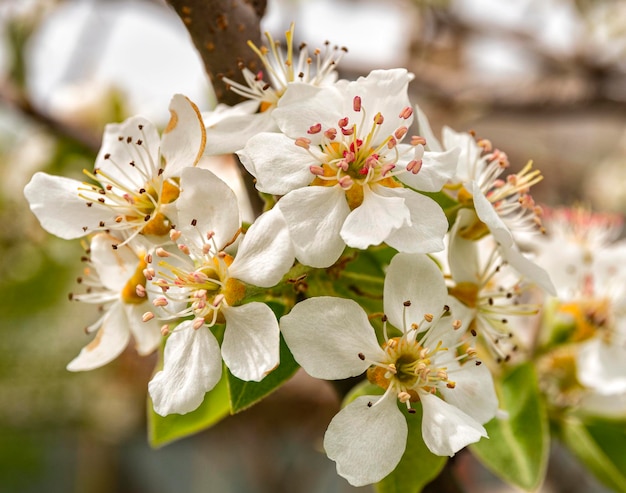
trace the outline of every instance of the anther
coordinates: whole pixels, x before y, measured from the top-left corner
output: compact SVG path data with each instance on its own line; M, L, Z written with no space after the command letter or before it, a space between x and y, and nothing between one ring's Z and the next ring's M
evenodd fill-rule
M167 306L168 304L168 300L164 297L158 297L153 300L153 305L156 307L160 307Z
M360 358L363 362L365 360L365 356L364 354L360 352L361 353L358 353L359 360Z
M322 166L316 165L311 165L309 168L311 173L314 175L319 176L323 176L324 174L324 170Z
M190 225L195 227L197 225L197 221L194 217L194 219L192 219L191 223L192 224Z
M182 234L182 232L178 230L170 230L169 235L171 240L174 241L178 240Z
M135 290L137 296L141 298L145 297L146 295L146 291L145 287L141 284L137 284Z
M303 148L308 150L310 147L311 140L307 138L303 137L300 137L295 140L295 144L299 147Z
M205 322L204 318L200 317L194 319L192 325L193 329L196 330L200 329L204 324Z
M424 313L424 318L427 322L431 323L432 322L434 318L433 314L427 313L425 315Z
M169 326L170 325L166 324L161 327L160 331L163 337L165 337L169 335L171 331L170 332Z
M411 139L410 144L413 146L423 145L424 147L426 144L426 140L424 137L420 136L415 136L415 135L411 137Z
M461 328L462 324L461 320L457 320L459 319L453 321L452 326L454 330L457 330Z
M408 163L406 169L413 174L417 174L421 169L423 163L421 159L419 160L413 160Z
M403 304L406 308L407 307L411 306L411 301L409 300L407 300L403 302Z
M361 97L357 96L355 96L353 100L353 110L356 112L360 112L361 110Z
M375 115L373 120L375 124L380 125L382 125L384 121L384 117L383 116L380 112Z
M411 107L407 106L400 112L399 117L406 120L406 119L410 118L413 114L413 110Z
M406 134L408 130L409 129L405 126L401 126L403 127L399 127L394 133L394 135L396 139L401 140Z
M166 258L170 256L170 255L171 254L161 247L158 247L155 251L155 252L157 256L162 258Z
M153 319L155 317L154 313L150 312L143 313L142 320L144 323L149 321Z
M316 134L320 132L322 127L321 123L318 123L312 126L307 130L307 134Z

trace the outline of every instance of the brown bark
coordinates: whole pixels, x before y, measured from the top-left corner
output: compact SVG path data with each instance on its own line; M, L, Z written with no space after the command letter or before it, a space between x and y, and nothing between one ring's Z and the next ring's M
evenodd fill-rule
M257 45L261 45L260 20L266 9L266 0L168 0L185 25L203 61L219 102L232 105L241 101L240 96L226 89L225 84L219 79L222 75L237 81L243 81L240 68L242 64L254 71L259 70L257 57L247 45L249 39Z

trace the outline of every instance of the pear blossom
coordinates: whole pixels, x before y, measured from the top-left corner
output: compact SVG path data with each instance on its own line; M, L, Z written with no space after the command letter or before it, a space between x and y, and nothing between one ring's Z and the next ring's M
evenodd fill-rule
M424 113L417 107L417 112L419 128L426 141L427 149L438 151L453 149L460 149L459 161L456 175L446 187L446 191L455 193L457 199L461 205L475 212L475 220L459 233L469 239L478 239L490 232L504 248L509 248L516 243L515 234L542 231L541 219L542 209L536 205L530 193L530 188L542 180L540 171L532 169L532 162L527 163L518 173L511 173L505 178L501 178L502 173L510 167L508 157L503 151L494 148L488 139L477 139L472 133L458 132L444 125L442 132L442 143L436 138Z
M343 379L367 372L368 380L384 389L384 394L357 397L333 418L324 436L324 446L328 456L336 462L338 473L356 486L380 481L394 469L404 453L408 431L407 421L419 401L422 407L422 436L427 447L433 454L452 456L460 449L487 436L483 424L495 416L498 404L489 370L478 361L473 347L462 349L460 321L452 320L446 304L447 293L442 274L434 262L424 255L397 254L390 263L384 285L384 304L385 310L384 341L382 348L364 310L352 300L329 297L311 298L296 305L280 322L281 330L296 360L313 377L328 379ZM386 320L402 332L399 337L388 337ZM398 406L398 401L409 412L406 417Z
M490 235L477 241L467 240L457 233L464 229L472 220L473 213L468 210L460 210L451 233L448 247L449 291L454 300L450 302L457 317L463 321L473 336L478 335L481 342L497 362L509 361L513 354L531 343L532 335L529 331L530 327L523 323L540 311L541 304L533 300L529 292L532 287L538 286L550 294L556 294L553 285L545 271L514 249L503 249Z
M374 71L354 82L340 81L331 87L319 88L302 84L289 86L273 114L282 133L262 133L252 137L238 154L247 170L256 177L256 188L261 192L281 196L278 204L287 222L298 260L313 267L327 267L338 259L346 245L362 249L384 242L402 252L423 253L441 250L448 224L441 207L433 200L415 191L437 192L454 175L459 150L424 152L423 138L416 136L408 137L409 143L403 143L413 118L413 111L409 104L407 89L412 76L404 69Z
M240 231L240 220L235 193L210 171L197 168L183 169L180 182L181 192L177 203L179 226L170 233L178 248L157 248L151 257L148 268L151 285L153 309L145 314L144 319L158 318L166 322L162 332L168 336L165 347L163 369L156 374L148 385L156 413L164 416L173 413L184 414L198 408L205 395L220 379L223 359L232 374L241 379L259 381L279 363L279 328L275 315L265 303L244 301L248 284L266 288L276 285L293 264L294 259L287 229L279 210L273 209L260 216L245 234L234 256L224 250L235 241ZM226 324L221 348L211 329L218 324ZM180 318L187 319L175 326Z
M232 91L247 99L232 107L218 105L214 111L203 114L207 130L207 151L213 154L226 154L241 150L250 137L261 132L277 132L278 128L272 117L273 112L288 87L293 84L303 84L322 87L334 84L337 79L336 65L347 51L345 47L332 46L326 41L324 48L310 51L305 42L294 49L294 23L285 34L286 39L285 54L279 41L266 32L267 46L258 47L249 40L248 44L258 57L264 69L256 73L245 67L241 69L245 85L226 77L221 78Z
M198 109L186 96L174 95L169 106L171 118L161 138L152 123L142 117L132 117L119 124L108 124L105 129L102 146L96 158L94 172L83 171L92 182L82 182L66 177L54 176L41 172L35 174L24 191L32 211L46 231L65 239L77 238L99 231L112 231L125 236L125 243L139 234L155 238L167 238L170 229L176 222L174 203L180 192L178 181L182 168L196 166L203 154L206 139L204 126Z
M92 324L84 330L88 333L97 332L95 338L81 350L80 354L67 365L67 369L71 371L91 370L103 366L119 356L128 345L132 335L138 354L143 355L151 353L159 346L161 338L160 326L155 319L142 324L142 315L150 306L145 289L146 279L143 273L146 266L145 260L146 248L135 243L128 243L116 249L111 249L111 245L122 241L106 233L98 233L91 239L88 256L84 259L89 262L78 282L87 291L81 294L71 293L70 298L75 301L96 304L102 308L102 315Z
M577 380L584 388L591 389L594 394L608 396L620 396L626 392L626 241L611 242L620 234L621 220L612 215L597 214L581 208L550 211L546 214L547 237L537 242L537 262L545 268L554 280L557 297L550 302L554 307L556 320L571 324L572 330L567 336L575 363Z

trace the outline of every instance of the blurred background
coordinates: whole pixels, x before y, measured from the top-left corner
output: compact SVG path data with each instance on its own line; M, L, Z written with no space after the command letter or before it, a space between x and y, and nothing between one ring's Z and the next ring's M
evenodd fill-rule
M211 87L183 24L165 2L142 0L0 0L0 290L0 485L0 492L153 493L186 492L346 492L356 490L335 474L333 463L322 454L321 441L325 427L340 406L331 386L301 374L259 405L200 434L154 451L146 444L145 397L155 358L139 358L132 348L114 363L85 374L68 373L64 367L90 339L82 331L97 316L91 308L69 303L67 296L81 271L82 244L58 239L42 231L23 198L22 189L36 170L78 178L92 166L105 124L140 113L161 127L167 123L169 100L174 93L184 93L206 111L216 104ZM515 171L531 159L546 177L533 191L537 202L549 205L584 203L599 211L626 212L626 2L583 0L392 0L269 0L263 27L279 39L294 20L298 40L319 47L326 40L350 48L339 67L342 78L363 75L375 68L408 67L416 76L412 84L413 99L426 111L437 134L443 123L461 131L472 130L506 152ZM605 492L557 443L545 492ZM476 464L468 453L459 453L454 466L473 492L509 490Z

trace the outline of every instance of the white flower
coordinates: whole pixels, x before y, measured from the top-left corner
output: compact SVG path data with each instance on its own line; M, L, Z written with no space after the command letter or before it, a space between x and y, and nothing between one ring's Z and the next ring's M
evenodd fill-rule
M473 212L466 210L461 210L451 231L448 252L448 263L450 274L449 292L458 302L451 302L456 316L464 322L474 337L477 333L497 362L508 361L515 352L523 348L524 341L529 342L531 334L526 333L530 327L526 322L529 317L539 312L540 304L531 302L527 291L535 284L551 294L556 293L547 273L525 257L515 249L503 249L491 236L475 241L465 239L457 233L472 221Z
M146 267L144 258L146 249L131 243L126 244L116 249L111 249L111 244L118 243L122 240L100 232L91 239L88 260L89 264L79 282L87 291L82 294L72 294L71 299L76 301L97 304L103 308L103 313L97 321L85 329L88 334L97 331L96 337L82 349L79 355L68 364L67 369L71 371L91 370L103 366L117 357L127 347L132 334L138 354L145 355L150 353L158 347L161 337L159 326L156 319L142 324L142 314L150 307L145 291L146 279L143 272Z
M522 170L514 174L510 174L504 179L500 178L503 172L510 167L506 153L492 147L492 143L485 139L476 140L473 134L457 132L446 126L442 129L443 144L434 136L426 116L418 107L417 109L419 128L426 141L426 148L438 151L453 149L460 149L459 163L456 176L446 188L450 191L455 190L457 198L461 204L474 210L477 216L473 224L459 233L468 238L477 239L490 232L504 248L510 248L515 242L515 233L536 232L541 229L541 208L536 205L529 192L530 188L543 179L539 170L532 170L532 162L528 163Z
M178 246L177 254L163 248L155 249L150 270L153 286L161 291L153 300L158 318L169 319L193 316L172 330L166 343L163 369L155 375L148 386L155 410L160 415L189 413L201 404L205 393L219 381L223 360L234 375L241 379L259 381L279 363L279 327L274 314L266 304L258 302L245 303L246 283L262 287L271 287L278 283L291 266L294 259L287 230L279 210L273 209L259 217L246 233L234 258L223 250L235 240L239 232L240 222L236 197L230 188L208 170L188 168L181 174L181 194L177 201L179 228L170 234ZM221 350L211 328L214 324L226 324Z
M379 481L394 469L404 453L408 430L405 417L397 404L398 400L407 407L409 413L413 412L412 403L420 401L423 409L422 435L427 447L436 455L452 455L465 446L487 435L482 423L489 421L496 413L497 401L490 373L487 368L474 359L475 351L471 349L461 352L459 322L451 320L446 306L447 292L441 272L431 260L421 255L397 254L389 265L384 291L384 303L389 322L401 330L401 336L389 338L385 329L385 344L381 347L364 311L352 300L327 297L312 298L299 303L281 321L281 330L295 358L309 374L317 378L340 379L358 375L366 371L369 380L385 389L384 395L359 397L343 409L330 423L324 439L324 446L329 457L336 461L338 473L357 486Z
M611 215L595 214L582 208L549 211L546 218L547 237L536 242L537 262L545 268L554 281L558 300L556 310L557 316L573 322L573 331L569 339L576 344L576 364L578 381L586 387L601 395L618 395L626 392L626 242L610 242L619 235L621 222Z
M306 44L301 44L298 48L293 47L294 27L293 23L286 33L286 54L281 46L269 33L265 33L269 46L258 47L249 41L249 46L258 55L264 70L254 73L246 67L241 70L246 84L241 84L225 77L221 79L228 84L229 88L248 100L231 107L219 104L215 111L203 115L207 128L207 152L213 154L226 154L241 150L249 138L261 132L276 132L278 128L272 117L272 112L290 84L307 84L313 86L326 86L335 83L337 76L335 68L346 48L331 47L328 42L323 50L315 49L310 53ZM294 54L297 49L299 55Z
M196 165L203 153L205 142L205 130L198 108L183 95L174 95L170 105L171 119L161 138L153 124L141 117L133 117L120 124L107 125L104 134L102 147L96 159L93 173L85 171L85 175L95 183L87 183L64 177L52 176L42 172L36 173L23 191L33 211L46 231L65 239L78 238L97 231L117 231L126 236L126 242L138 234L162 237L167 234L176 220L173 204L179 194L178 178L182 169Z
M362 249L384 242L401 251L419 254L443 249L442 239L447 229L447 221L441 207L434 201L408 187L424 191L438 191L455 172L458 150L437 153L424 152L421 137L412 137L409 144L402 143L412 119L412 113L407 94L407 88L412 76L402 69L373 71L369 76L323 89L305 85L293 85L288 88L274 113L275 119L283 133L261 133L250 139L239 155L244 165L256 178L258 191L284 196L278 201L290 231L298 259L305 264L317 267L327 267L336 261L346 245Z

